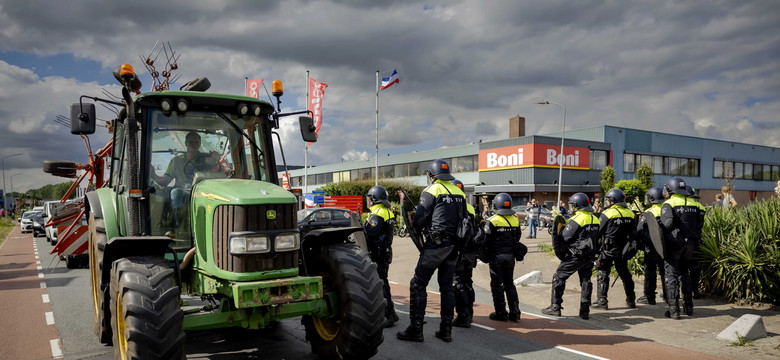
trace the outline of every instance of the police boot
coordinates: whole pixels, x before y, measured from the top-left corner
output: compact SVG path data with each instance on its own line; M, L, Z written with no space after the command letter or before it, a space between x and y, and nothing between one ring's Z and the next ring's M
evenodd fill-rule
M394 326L400 319L395 311L392 311L386 318L385 326L386 328Z
M596 303L592 305L593 307L594 308L606 310L608 310L608 302L606 298L599 298Z
M628 308L636 308L636 303L634 299L626 299L626 304Z
M497 321L501 321L506 322L508 321L508 315L506 311L506 310L502 311L499 311L493 312L489 314L489 319Z
M579 311L579 315L582 319L587 320L589 319L589 310L590 306L589 305L585 303L581 303Z
M561 316L561 311L562 307L558 304L551 304L550 306L541 310L542 313L546 315L557 316Z
M516 322L520 321L521 313L519 309L519 303L517 302L513 302L509 303L509 309L508 320L511 321Z
M452 331L452 323L450 319L450 321L446 321L442 320L439 331L435 331L435 337L436 337L446 342L452 342L451 329Z
M674 305L670 304L668 309L664 314L665 317L674 319L679 320L680 318L680 310L679 305Z
M636 303L641 304L649 304L649 297L645 295L641 296L636 300Z
M683 307L684 313L689 316L692 316L693 314L693 307L694 309L693 302L691 301L685 301Z
M406 341L420 342L424 342L423 331L423 324L422 320L411 320L410 325L403 331L396 333L398 339Z
M465 309L464 313L459 313L451 325L458 327L466 328L470 328L473 321L473 309L469 310L470 309Z

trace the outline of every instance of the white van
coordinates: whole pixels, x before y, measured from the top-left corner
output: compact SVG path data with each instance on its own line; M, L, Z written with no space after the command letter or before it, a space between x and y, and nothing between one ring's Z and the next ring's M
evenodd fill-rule
M45 232L47 240L53 245L57 243L57 236L58 232L57 230L57 226L48 226L45 228ZM59 201L49 201L44 204L44 221L47 222L49 221L52 215L54 207L59 204Z

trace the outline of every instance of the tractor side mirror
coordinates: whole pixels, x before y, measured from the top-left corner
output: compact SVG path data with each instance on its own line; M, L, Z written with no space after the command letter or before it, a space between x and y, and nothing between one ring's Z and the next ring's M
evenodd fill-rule
M96 123L96 112L94 104L87 104L75 103L71 105L70 119L71 121L71 133L77 135L87 135L95 133Z
M301 116L299 118L300 128L303 140L307 142L317 142L316 128L314 124L314 120L310 117Z

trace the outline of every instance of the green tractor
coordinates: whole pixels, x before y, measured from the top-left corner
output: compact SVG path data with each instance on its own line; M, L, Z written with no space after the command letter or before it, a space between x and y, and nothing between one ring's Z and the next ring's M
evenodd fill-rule
M113 135L105 185L86 194L84 204L88 221L89 255L94 313L94 331L103 343L114 345L116 359L184 358L185 331L235 327L258 329L273 326L283 319L300 316L313 352L321 358L371 358L383 341L385 299L375 265L370 261L359 221L352 227L313 230L300 238L296 215L298 204L295 195L279 186L272 134L282 146L278 132L280 117L308 112L280 113L272 103L245 96L206 93L209 80L202 78L188 83L178 91L164 89L140 94L140 82L129 64L120 66L113 73L122 86L122 101L85 96L80 97L121 107L118 117L107 124ZM81 102L71 105L71 133L81 136L94 133L96 125L95 104ZM303 140L316 141L311 117L299 117ZM273 92L279 104L282 93L281 82L274 81Z

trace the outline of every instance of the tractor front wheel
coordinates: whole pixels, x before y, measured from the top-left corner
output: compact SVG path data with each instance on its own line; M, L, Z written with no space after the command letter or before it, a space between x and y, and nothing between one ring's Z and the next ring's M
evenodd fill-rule
M93 325L94 334L99 337L100 343L111 344L112 338L110 319L110 307L109 282L103 283L104 253L107 241L104 219L96 217L94 213L90 213L89 223L89 263L94 314Z
M317 267L323 278L324 292L335 291L338 295L338 312L333 318L321 318L314 316L305 316L302 321L306 329L306 336L311 345L313 353L324 359L366 359L376 354L379 346L383 341L385 302L382 290L383 284L378 275L376 265L369 260L368 254L357 246L352 244L339 244L325 247L319 257Z
M174 273L165 259L148 257L128 257L115 261L111 270L110 301L112 318L111 319L115 359L185 359L184 348L185 336L183 332L183 313L180 307L180 290L177 285Z

